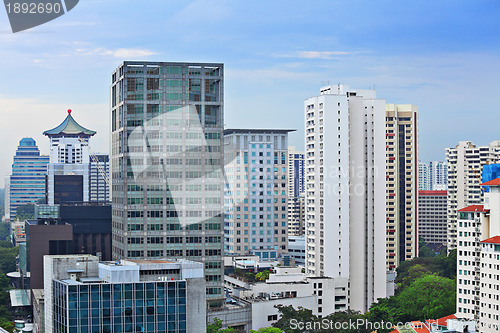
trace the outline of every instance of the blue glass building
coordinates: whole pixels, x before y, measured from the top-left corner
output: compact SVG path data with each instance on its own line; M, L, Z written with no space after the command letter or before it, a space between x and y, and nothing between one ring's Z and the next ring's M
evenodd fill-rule
M10 176L9 201L8 205L9 209L7 217L11 220L15 220L17 208L27 204L34 203L38 200L45 197L45 177L47 173L47 166L50 157L41 155L34 139L30 138L23 138L20 142L13 160L12 171L12 175Z
M57 255L44 257L45 328L45 333L101 333L146 332L182 333L206 331L206 297L205 292L206 284L203 271L203 264L186 260L144 260L112 262L99 262L97 256L85 255Z

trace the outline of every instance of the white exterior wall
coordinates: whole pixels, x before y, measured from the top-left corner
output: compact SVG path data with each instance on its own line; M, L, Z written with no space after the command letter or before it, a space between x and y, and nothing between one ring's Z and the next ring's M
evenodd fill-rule
M480 272L481 276L480 293L480 315L479 317L480 323L478 328L480 333L497 333L500 329L500 242L496 244L488 243L481 243L481 265Z
M469 141L462 141L454 148L447 148L446 152L448 199L447 198L448 220L448 236L447 234L448 251L457 248L457 210L475 204L481 204L482 200L482 196L480 186L482 174L482 166L500 162L500 141L493 141L487 146L478 147Z
M98 276L98 257L90 255L46 255L43 260L44 260L44 308L45 333L54 333L53 322L53 280L55 279L62 280L70 278L70 273L67 272L68 269L81 269L84 271L83 275L88 276Z
M385 297L386 292L385 275L385 101L375 99L375 92L368 90L354 90L345 85L322 87L320 96L310 98L305 101L306 163L306 273L316 276L342 277L350 279L350 308L362 312L367 311L371 303L379 297Z

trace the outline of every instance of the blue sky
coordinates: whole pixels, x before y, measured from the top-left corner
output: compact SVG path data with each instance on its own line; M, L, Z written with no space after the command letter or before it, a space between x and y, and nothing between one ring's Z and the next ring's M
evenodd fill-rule
M59 124L66 115L66 109L72 108L75 119L85 126L98 131L92 143L96 151L109 152L109 88L111 72L124 60L224 62L225 66L225 127L294 128L299 130L290 136L290 144L303 148L303 100L317 94L324 82L349 84L353 88L376 88L378 97L390 103L416 104L419 108L419 155L424 161L444 159L444 148L455 145L459 140L469 140L482 145L500 138L498 127L500 116L500 3L496 0L450 1L294 1L253 1L221 0L199 1L173 0L82 0L73 10L58 19L24 32L12 34L5 11L0 8L0 143L0 175L8 175L17 143L24 136L34 137L44 153L48 151L48 141L40 133Z

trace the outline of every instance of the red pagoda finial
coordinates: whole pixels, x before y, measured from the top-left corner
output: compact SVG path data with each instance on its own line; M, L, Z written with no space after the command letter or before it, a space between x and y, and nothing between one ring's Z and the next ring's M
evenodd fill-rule
M71 115L72 110L70 109L67 110L69 116L70 115Z

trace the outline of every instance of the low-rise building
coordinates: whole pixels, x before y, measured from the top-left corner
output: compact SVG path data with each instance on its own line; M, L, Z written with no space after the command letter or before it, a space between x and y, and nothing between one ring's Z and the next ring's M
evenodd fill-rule
M281 317L274 305L291 305L295 308L301 307L309 309L318 317L326 316L334 312L348 310L348 282L346 278L315 277L306 276L303 272L301 267L275 267L273 272L265 282L248 283L232 276L225 276L225 287L231 290L231 297L238 302L246 302L251 309L251 329L255 330L270 326Z
M204 332L206 328L206 289L202 263L180 259L176 260L122 260L118 262L99 262L98 257L90 255L58 255L44 257L45 333L60 332L173 332L179 333L196 332Z

